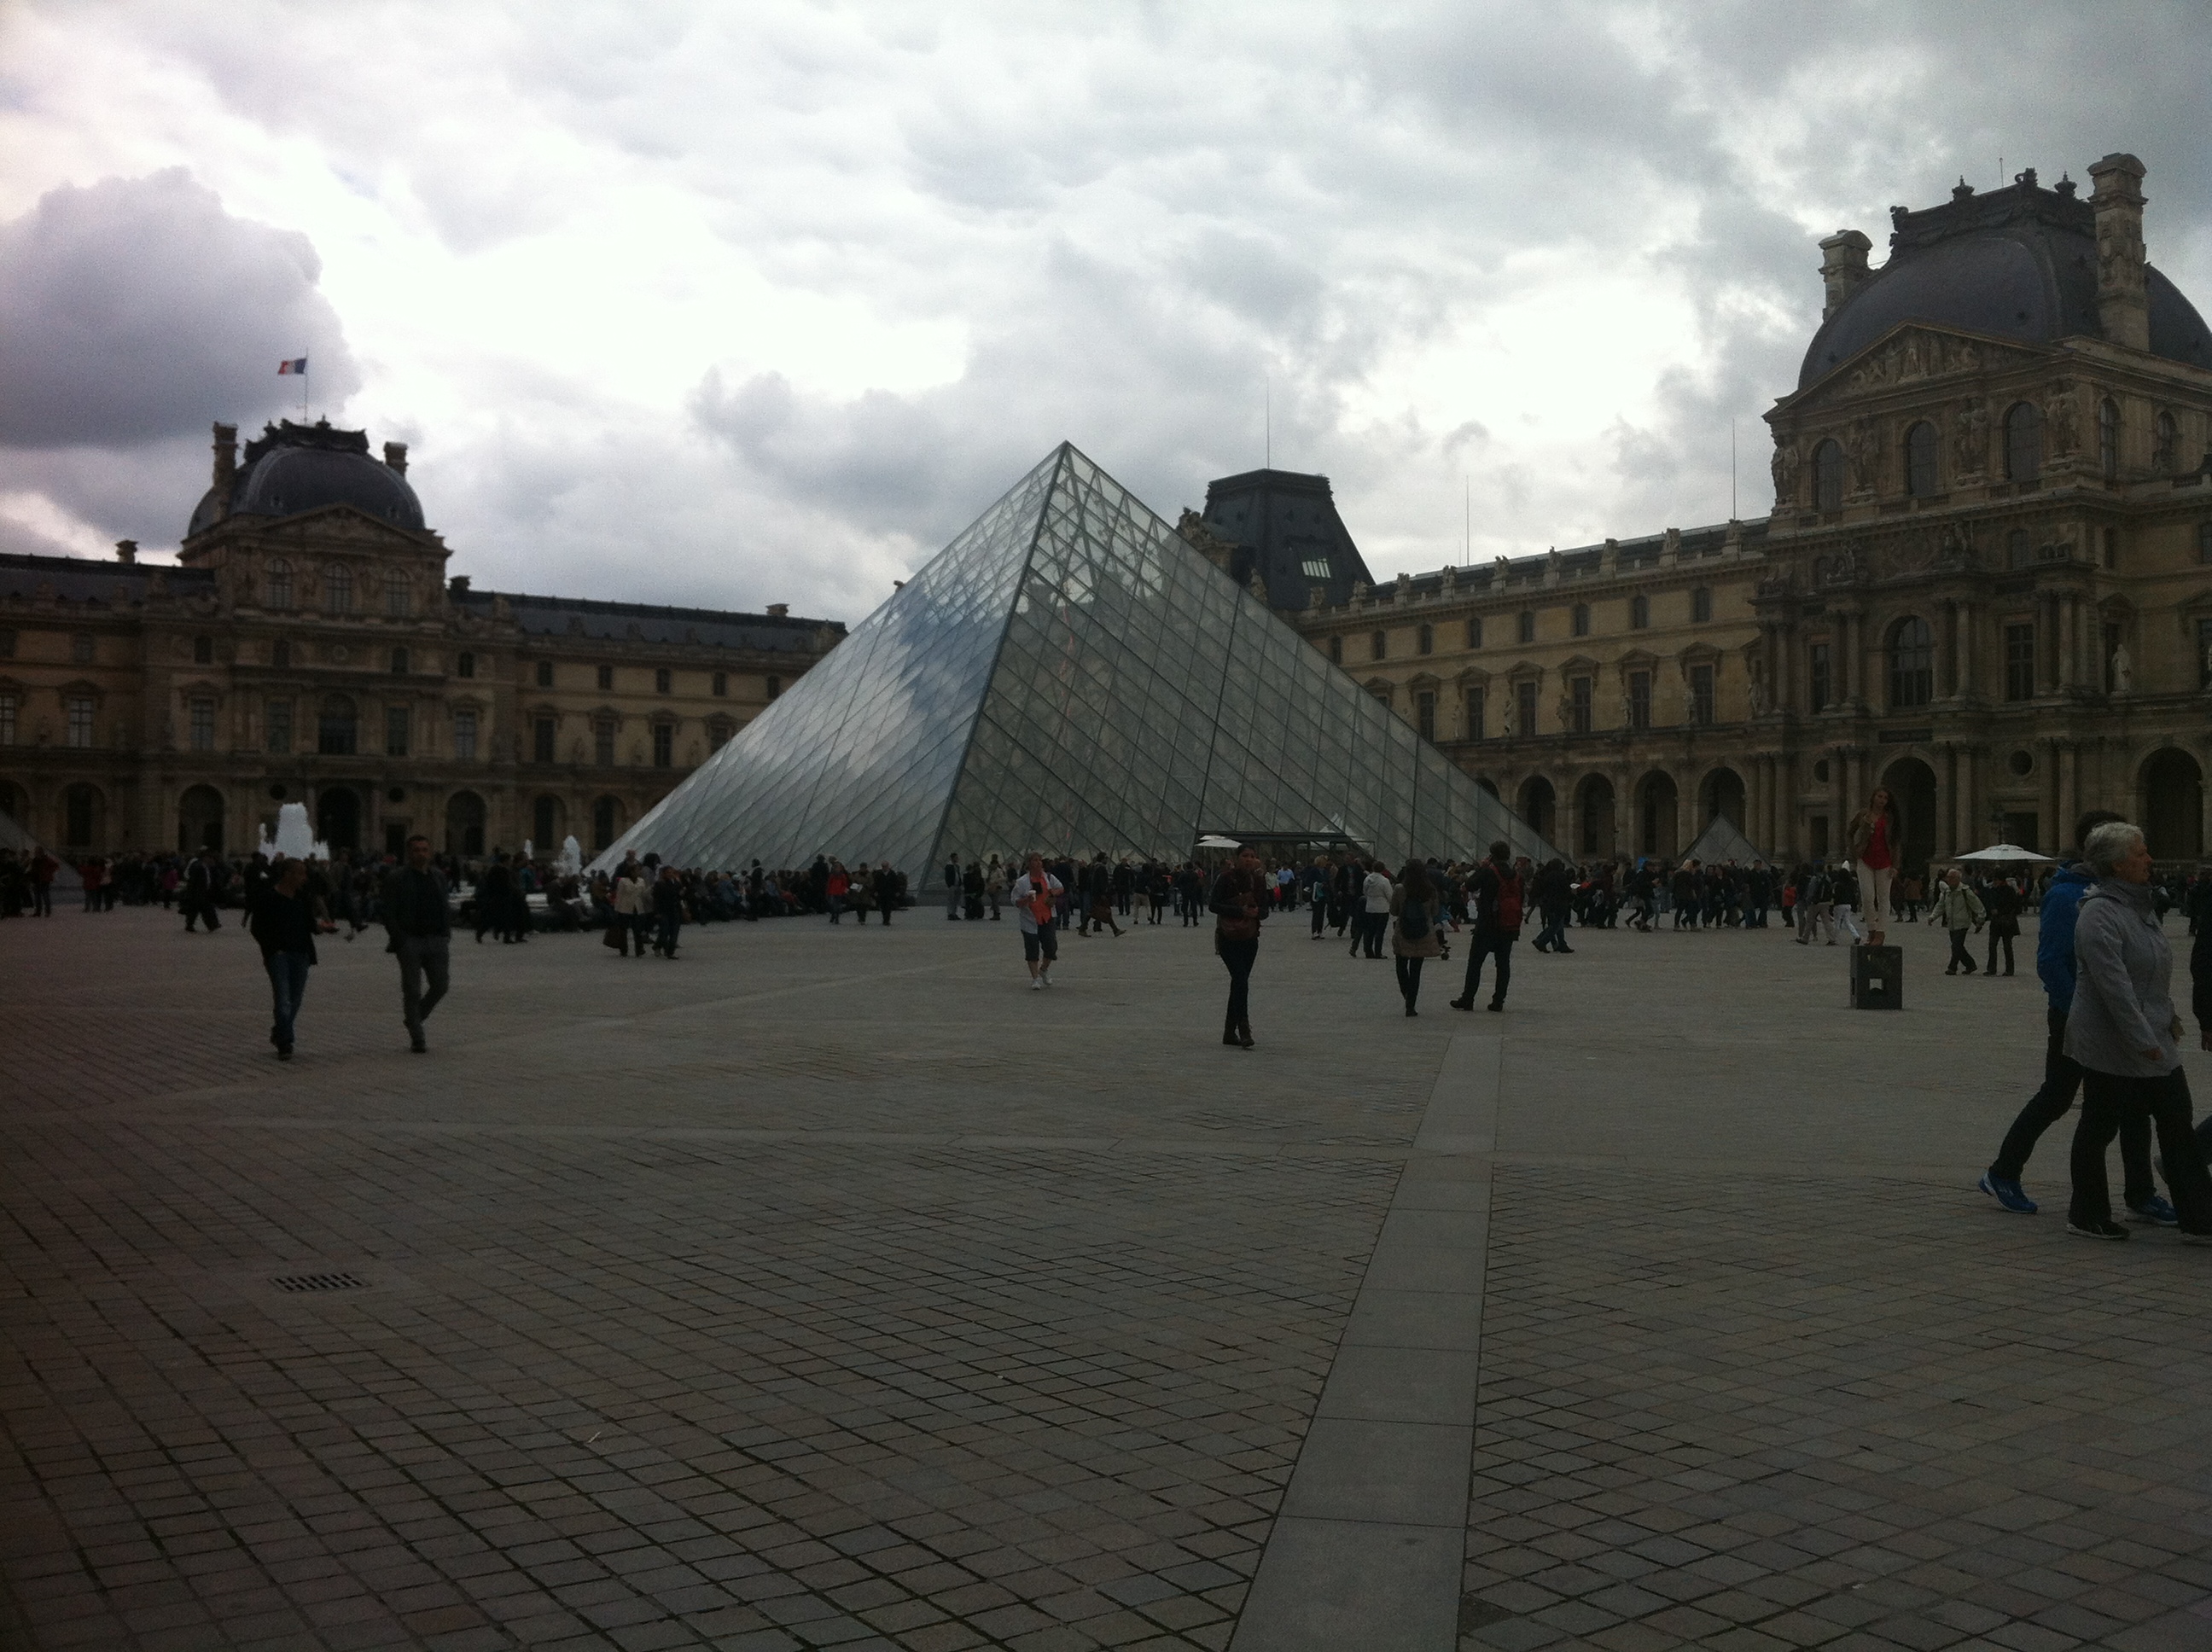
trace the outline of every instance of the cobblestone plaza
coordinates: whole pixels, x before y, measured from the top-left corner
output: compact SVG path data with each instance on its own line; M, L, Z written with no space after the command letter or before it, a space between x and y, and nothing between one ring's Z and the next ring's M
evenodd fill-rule
M289 1067L270 1060L258 958L234 921L212 938L133 909L3 926L6 1309L0 1351L0 1646L108 1649L441 1648L1367 1649L2212 1648L2212 1257L2157 1230L2102 1247L2064 1236L2063 1126L2028 1168L2042 1217L2002 1216L1972 1182L2041 1069L2042 1000L2032 981L1945 980L1933 932L1913 930L1904 1015L1844 1008L1843 954L1759 933L1573 932L1573 958L1520 955L1508 1014L1403 1017L1390 974L1308 939L1303 912L1262 938L1250 1054L1217 1042L1223 975L1200 929L1066 942L1053 992L1028 993L1012 924L953 924L925 909L884 930L793 920L690 931L680 963L621 960L584 937L455 949L455 993L410 1056L378 936L323 942Z

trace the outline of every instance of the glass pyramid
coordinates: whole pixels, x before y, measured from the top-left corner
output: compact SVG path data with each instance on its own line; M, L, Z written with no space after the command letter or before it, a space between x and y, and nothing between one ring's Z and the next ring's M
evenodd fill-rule
M594 863L611 867L633 849L688 868L805 867L818 854L898 865L916 890L940 884L943 859L1043 852L1184 859L1201 833L1320 841L1340 837L1394 862L1412 853L1474 859L1499 837L1540 859L1552 851L1511 812L1077 450L1063 443Z

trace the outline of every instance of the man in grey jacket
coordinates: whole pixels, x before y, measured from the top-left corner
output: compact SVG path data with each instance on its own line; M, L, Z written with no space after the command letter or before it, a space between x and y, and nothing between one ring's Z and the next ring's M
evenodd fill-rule
M2085 1237L2126 1239L2130 1230L2112 1220L2105 1152L2124 1119L2148 1114L2160 1138L2171 1198L2185 1238L2212 1242L2212 1181L2191 1127L2191 1101L2177 1043L2184 1028L2171 996L2172 953L2151 896L2152 859L2140 829L2124 822L2107 822L2088 833L2083 855L2100 879L2080 902L2075 937L2077 981L2066 1028L2064 1054L2083 1069L2084 1101L2071 1151L2072 1191L2068 1230Z

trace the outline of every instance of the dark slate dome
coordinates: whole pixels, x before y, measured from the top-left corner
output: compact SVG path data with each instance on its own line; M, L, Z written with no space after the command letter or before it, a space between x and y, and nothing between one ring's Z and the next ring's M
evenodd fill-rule
M334 429L325 422L310 426L286 422L264 428L264 435L248 443L230 489L229 514L287 517L333 504L349 504L379 519L418 533L426 528L420 501L401 471L370 456L367 432ZM222 516L217 489L210 489L193 512L187 538L214 525Z
M1948 204L1917 213L1893 208L1890 258L1818 330L1804 358L1798 384L1805 389L1904 321L1917 321L2042 344L2068 337L2100 334L2096 308L2097 272L2094 210L2063 179L2054 191L2038 187L2032 170L2013 186L1978 196L1963 183ZM2154 355L2212 369L2212 333L2191 302L2155 266L2147 267L2149 348Z

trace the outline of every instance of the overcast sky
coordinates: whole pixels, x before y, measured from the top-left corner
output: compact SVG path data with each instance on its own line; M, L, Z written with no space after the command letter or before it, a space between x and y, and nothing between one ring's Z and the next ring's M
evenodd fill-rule
M2202 304L2212 304L2212 167L2203 113L2212 46L2201 4L1249 5L493 3L0 3L0 548L105 555L118 537L172 550L205 483L211 420L249 427L299 406L279 358L309 354L314 412L410 445L427 514L479 586L859 617L1057 441L1070 438L1170 519L1214 477L1260 465L1270 393L1277 465L1323 472L1377 577L1460 561L1467 494L1477 559L1725 519L1735 422L1743 515L1767 505L1765 409L1790 387L1820 308L1817 239L1856 226L1885 246L1888 205L1937 203L1960 174L1985 188L2031 165L2049 182L2118 149L2145 161L2150 256Z

